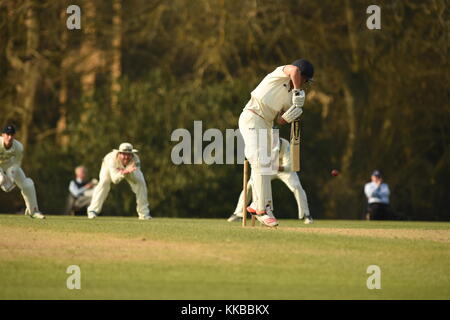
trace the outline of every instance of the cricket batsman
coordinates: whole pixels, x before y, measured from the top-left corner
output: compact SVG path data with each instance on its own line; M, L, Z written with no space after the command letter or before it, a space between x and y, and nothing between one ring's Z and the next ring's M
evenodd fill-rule
M99 176L99 181L94 190L91 202L87 210L89 219L93 219L97 217L101 210L110 190L111 183L116 184L120 183L124 179L128 182L136 196L138 218L141 220L147 220L151 219L147 194L147 188L143 173L140 168L140 160L137 154L138 150L134 149L131 143L125 142L119 145L119 149L115 149L109 153L104 157Z
M273 205L271 185L272 165L266 160L271 158L272 146L271 148L273 122L277 117L277 122L281 125L293 122L301 116L305 99L305 93L302 89L308 82L312 81L314 70L313 65L305 59L299 59L288 65L280 66L266 76L251 93L251 97L241 113L239 120L239 128L244 140L245 148L245 155L251 166L253 182L252 187L252 203L246 210L256 217L263 224L270 227L277 226L278 222L273 214Z
M278 172L276 174L269 176L271 181L279 179L293 192L298 208L298 219L304 219L304 224L312 224L313 220L310 214L306 193L302 187L298 176L296 172L291 170L290 145L286 139L280 138L279 143L273 146L273 154L278 150L280 164L278 168ZM234 212L228 219L227 222L232 222L241 218L242 218L244 202L244 191L242 191L240 195L238 203ZM247 201L246 206L250 204L253 180L253 173L250 177L247 189Z
M32 179L26 177L21 167L24 149L22 144L14 138L16 133L16 128L12 125L7 125L2 132L2 136L0 139L0 187L5 192L9 192L14 189L16 185L19 187L26 206L25 215L30 215L30 218L45 219L45 216L39 211L34 183Z

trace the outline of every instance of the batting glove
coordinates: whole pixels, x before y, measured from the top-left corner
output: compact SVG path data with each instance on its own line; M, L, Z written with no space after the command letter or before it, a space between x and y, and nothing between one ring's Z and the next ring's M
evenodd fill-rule
M292 102L293 106L299 107L303 107L305 100L305 92L302 90L298 89L294 89L293 91Z
M299 118L303 112L303 109L300 107L296 107L295 105L293 106L292 106L281 116L286 122L290 123Z

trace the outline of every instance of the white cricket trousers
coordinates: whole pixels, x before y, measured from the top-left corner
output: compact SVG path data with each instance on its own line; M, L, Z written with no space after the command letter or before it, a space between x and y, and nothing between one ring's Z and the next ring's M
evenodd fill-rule
M0 166L0 169L5 173L7 178L12 181L18 186L20 190L26 206L26 213L30 214L34 214L35 212L39 212L36 193L34 183L32 179L26 177L21 167L15 166L14 165L10 167Z
M132 190L136 194L137 212L140 217L148 216L150 211L149 206L147 195L147 188L145 180L142 171L138 168L137 170L129 174L125 175L125 179L129 184ZM111 186L112 180L108 169L106 166L102 165L99 178L99 182L95 188L93 194L91 203L88 208L88 212L93 211L97 213L101 212L103 205L109 193Z
M298 218L302 219L306 216L310 215L307 199L306 193L302 187L298 176L296 172L282 172L271 176L271 180L281 179L294 195L297 204L298 210ZM244 193L242 190L237 204L234 214L242 218L243 211L244 199ZM247 203L244 205L248 206L251 201L251 197L253 180L253 176L251 175L249 182L247 185Z
M271 144L272 140L272 123L268 123L261 117L248 110L243 110L239 119L239 129L243 138L245 146L244 152L246 157L249 161L252 170L253 180L252 196L253 202L256 207L257 212L264 212L268 206L273 211L272 191L271 188L272 162L270 161L272 148Z

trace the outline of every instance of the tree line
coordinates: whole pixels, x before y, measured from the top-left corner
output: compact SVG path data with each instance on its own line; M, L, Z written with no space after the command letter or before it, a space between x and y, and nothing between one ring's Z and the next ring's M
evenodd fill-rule
M169 137L176 128L185 128L193 133L194 121L201 120L204 128L236 129L239 115L259 81L276 67L303 57L314 63L316 83L308 92L302 122L302 170L300 178L307 193L312 215L318 218L358 219L362 216L365 206L363 186L375 168L382 171L391 189L392 208L403 218L422 220L448 220L447 200L450 171L448 80L446 2L442 0L416 1L378 1L381 11L381 30L371 30L366 27L368 1L220 0L120 0L102 1L0 0L0 124L14 123L19 129L17 138L27 148L23 168L36 183L39 202L43 212L58 214L64 208L68 184L76 165L85 164L93 177L97 176L103 156L124 141L130 141L140 152L144 172L148 184L150 205L155 217L225 217L232 213L241 188L242 165L173 165L170 155L174 144ZM134 198L126 184L114 187L106 203L105 214L134 215ZM276 216L295 219L295 202L289 191L275 181L273 188ZM22 200L17 190L12 194L0 193L0 212L13 212L21 206ZM69 5L78 5L81 9L81 30L69 30L66 25ZM282 127L281 136L289 139L289 127ZM342 172L338 177L332 177L329 172L335 168Z

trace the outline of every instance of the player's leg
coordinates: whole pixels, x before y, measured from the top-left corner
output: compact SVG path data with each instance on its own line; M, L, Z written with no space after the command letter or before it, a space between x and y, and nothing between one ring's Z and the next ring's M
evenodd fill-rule
M278 174L279 179L283 181L286 185L293 193L297 203L298 211L298 218L301 219L305 218L305 224L309 224L313 222L309 209L306 192L304 190L302 186L299 178L296 172L291 172L287 173L283 172Z
M367 211L366 220L374 220L374 205L376 204L372 203L369 203L367 207Z
M239 120L239 128L244 140L245 147L244 151L246 157L251 165L253 178L252 193L253 202L249 208L249 212L256 215L259 221L268 226L274 226L279 225L273 215L273 206L271 186L272 165L270 161L271 157L271 127L265 123L263 119L257 115L249 111L243 111Z
M26 207L25 213L30 215L33 218L44 219L45 217L39 210L38 206L36 193L34 183L32 179L26 177L22 169L14 166L7 169L6 173L9 178L20 188L22 196L24 200Z
M67 215L74 215L75 213L74 207L76 200L76 198L71 194L69 194L67 198L66 205L66 209L65 207L64 214Z
M140 220L146 220L151 219L149 206L148 199L148 193L146 184L144 176L141 170L139 169L128 175L127 175L126 179L131 187L132 191L134 192L136 196L137 212Z
M373 203L371 204L371 208L373 215L373 220L388 220L387 212L386 209L386 205L383 203Z
M109 193L111 186L111 180L109 172L107 168L102 165L102 167L100 171L99 182L95 188L93 194L91 202L87 210L88 214L88 218L91 219L95 218L101 211L104 203Z
M256 210L256 213L259 214L265 212L270 215L272 215L273 209L272 191L271 186L271 182L270 175L267 175L259 173L255 173L254 178L254 185L252 189L252 196L253 200L251 205L252 209Z
M82 211L87 210L87 207L90 205L92 198L84 195L77 198L74 203L74 208L78 211L83 209L84 210Z
M384 220L395 220L393 216L390 211L390 208L388 204L382 203L382 208Z

